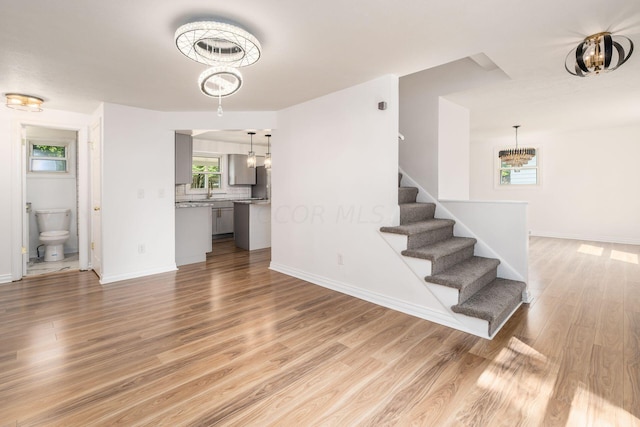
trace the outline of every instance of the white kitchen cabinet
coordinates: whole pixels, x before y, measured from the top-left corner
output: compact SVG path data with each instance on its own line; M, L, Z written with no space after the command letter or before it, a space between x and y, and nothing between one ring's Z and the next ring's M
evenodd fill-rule
M189 135L175 133L175 184L190 184L192 181L192 167L193 145L192 137Z

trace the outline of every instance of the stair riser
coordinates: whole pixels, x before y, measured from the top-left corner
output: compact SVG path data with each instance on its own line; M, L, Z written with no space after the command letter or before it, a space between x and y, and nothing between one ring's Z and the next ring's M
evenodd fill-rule
M474 247L470 246L448 255L444 256L433 262L432 267L432 275L437 274L456 264L465 260L473 256L474 252Z
M497 276L497 267L484 275L479 278L471 284L466 287L459 294L458 303L460 304L464 302L485 286L493 281Z
M445 240L453 236L453 225L449 226L427 232L412 235L408 237L407 245L407 249L415 249L441 241Z
M399 188L398 195L398 202L399 204L410 203L414 203L416 200L418 189L416 188Z
M409 224L434 218L435 210L435 206L430 204L418 205L400 205L400 225Z

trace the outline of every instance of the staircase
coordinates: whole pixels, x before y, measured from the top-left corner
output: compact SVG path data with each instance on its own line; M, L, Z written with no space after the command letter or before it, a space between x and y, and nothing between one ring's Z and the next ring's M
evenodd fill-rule
M427 287L431 287L435 295L441 295L441 302L450 308L453 313L484 320L488 323L487 337L492 337L522 303L522 294L526 287L525 283L497 277L497 269L500 261L496 259L474 256L475 238L455 237L453 233L455 220L435 218L436 205L432 203L416 203L418 188L399 186L403 175L399 174L399 184L398 201L400 209L400 226L381 227L380 232L397 234L406 236L406 248L400 252L405 257L431 262L430 274L424 277ZM443 301L450 293L438 291L435 287L443 286L457 291L457 300Z

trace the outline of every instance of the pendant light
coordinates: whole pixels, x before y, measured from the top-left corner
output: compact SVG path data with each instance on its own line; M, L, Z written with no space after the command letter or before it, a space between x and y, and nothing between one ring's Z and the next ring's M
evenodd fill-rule
M271 169L271 162L270 143L270 139L271 135L269 134L268 134L264 136L266 136L268 140L268 147L264 162L265 169Z
M252 139L256 132L247 132L248 135L250 135L251 141L250 150L248 154L247 161L247 166L250 168L255 168L256 166L256 156L253 150L252 145Z
M514 149L510 149L504 150L499 151L499 157L502 163L509 167L515 168L519 168L523 166L533 159L535 155L535 148L518 148L518 140L517 138L519 125L514 125L516 145Z
M612 71L618 68L627 61L633 52L634 44L628 37L617 35L613 35L609 32L601 32L587 37L575 48L569 52L565 60L565 67L566 71L575 76L584 77Z

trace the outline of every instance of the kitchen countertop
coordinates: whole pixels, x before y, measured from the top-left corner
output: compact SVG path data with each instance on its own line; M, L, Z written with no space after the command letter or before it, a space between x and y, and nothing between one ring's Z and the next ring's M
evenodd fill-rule
M269 204L271 203L270 200L235 200L234 203L241 204L258 204L262 205L265 204Z
M265 204L270 203L270 200L258 199L211 199L207 200L185 201L176 202L175 205L176 208L184 208L207 207L232 207L231 203L256 204ZM229 205L227 206L215 206L217 205Z

